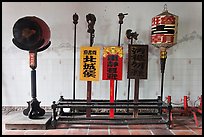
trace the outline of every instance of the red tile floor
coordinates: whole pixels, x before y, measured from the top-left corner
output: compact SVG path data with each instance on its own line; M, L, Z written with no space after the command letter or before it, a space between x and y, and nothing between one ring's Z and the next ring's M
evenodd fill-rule
M2 134L5 135L202 135L202 115L198 115L199 126L197 127L193 118L193 116L184 116L176 115L178 116L173 116L174 126L172 129L167 129L166 125L113 125L93 125L89 124L85 125L75 124L70 125L64 124L59 124L56 129L49 128L46 130L9 130L5 129L5 124L6 116L9 114L2 113Z

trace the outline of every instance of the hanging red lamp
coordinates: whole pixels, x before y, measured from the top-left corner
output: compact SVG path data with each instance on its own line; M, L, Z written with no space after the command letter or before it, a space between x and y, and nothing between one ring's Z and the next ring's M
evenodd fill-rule
M163 76L165 68L165 64L167 56L167 51L165 50L173 46L177 43L178 22L178 16L171 13L167 11L167 6L165 3L163 12L160 14L159 14L152 18L151 31L151 44L156 47L160 49L160 60L162 77L161 90L161 99L162 101L163 91Z
M169 48L176 44L177 43L178 21L178 16L168 12L166 3L164 6L164 10L161 14L157 15L156 16L152 18L151 35L151 42L153 46L160 48L160 47Z

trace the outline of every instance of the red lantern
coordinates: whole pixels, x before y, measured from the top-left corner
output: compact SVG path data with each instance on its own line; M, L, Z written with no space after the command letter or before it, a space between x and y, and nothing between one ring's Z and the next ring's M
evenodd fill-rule
M161 47L168 48L176 44L177 40L177 36L178 20L178 16L175 15L168 12L166 4L165 3L164 10L161 14L160 14L152 18L151 37L151 41L152 45L157 47L159 48Z
M162 77L161 82L161 101L163 101L163 81L165 66L167 55L166 49L171 47L177 43L177 38L178 20L178 16L168 12L166 3L164 6L164 11L160 14L152 18L151 33L151 44L156 47L160 49L160 60Z

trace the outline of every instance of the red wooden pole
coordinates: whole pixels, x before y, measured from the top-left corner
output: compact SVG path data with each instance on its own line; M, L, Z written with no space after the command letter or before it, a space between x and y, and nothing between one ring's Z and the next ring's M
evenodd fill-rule
M114 103L114 80L110 80L110 103ZM114 118L114 109L112 108L110 108L109 116L110 118Z
M184 96L184 111L187 111L188 107L188 100L187 102L188 97L186 96Z
M171 96L168 96L167 98L167 102L170 103L171 101Z
M200 101L200 108L202 108L202 94L200 98L199 97Z

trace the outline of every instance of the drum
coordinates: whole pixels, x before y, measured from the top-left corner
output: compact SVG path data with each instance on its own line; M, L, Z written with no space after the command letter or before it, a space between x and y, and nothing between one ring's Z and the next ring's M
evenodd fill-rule
M32 51L34 50L41 51L45 49L50 45L50 30L47 24L41 19L37 17L33 16L27 16L17 20L13 27L13 34L14 38L13 39L13 43L19 48L23 50Z

